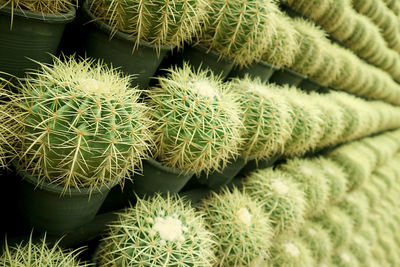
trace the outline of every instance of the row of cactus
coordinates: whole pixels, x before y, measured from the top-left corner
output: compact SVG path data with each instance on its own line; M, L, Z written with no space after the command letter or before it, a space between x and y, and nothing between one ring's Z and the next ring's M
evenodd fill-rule
M379 101L366 101L343 93L333 92L328 94L306 93L293 87L266 84L248 77L223 83L207 71L193 70L187 65L182 68L170 68L164 77L159 77L159 84L145 93L146 103L139 101L140 90L129 86L130 77L97 61L70 58L54 59L54 66L41 65L41 69L31 73L17 84L14 91L1 90L3 95L8 97L0 107L2 119L1 158L6 164L7 151L13 151L17 155L19 167L38 177L39 181L45 181L63 186L66 189L87 187L95 189L119 179L122 184L123 179L140 170L142 160L151 152L156 159L167 166L184 172L205 173L222 170L228 162L238 155L259 160L282 154L290 157L302 155L309 151L346 142L375 133L399 127L400 109Z
M376 66L386 71L396 80L400 81L400 54L388 47L380 32L379 28L367 17L356 12L351 5L350 1L344 0L337 0L333 1L327 0L321 1L321 3L316 5L315 1L309 0L305 1L289 0L288 3L293 7L308 16L320 25L329 33L335 37L360 56Z
M17 9L26 10L37 13L48 14L56 14L56 15L65 13L70 10L72 6L74 1L68 0L51 0L53 1L45 0L34 0L36 1L28 0L0 0L0 8L4 6L9 6L13 9Z

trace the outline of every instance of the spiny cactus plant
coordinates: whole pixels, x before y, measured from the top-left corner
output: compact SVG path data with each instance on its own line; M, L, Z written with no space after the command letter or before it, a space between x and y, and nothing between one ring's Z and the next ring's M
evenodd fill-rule
M364 194L368 201L370 207L373 207L375 204L380 198L381 194L378 188L372 183L371 182L367 182L360 188L360 192ZM373 175L372 174L370 179L375 179Z
M290 114L293 124L291 136L285 144L284 154L291 157L302 155L308 151L314 149L323 135L322 122L323 124L321 112L315 102L309 96L295 87L284 86L279 89L281 94L282 94L286 97L291 109Z
M89 264L83 263L77 258L82 251L82 249L70 250L64 250L59 246L60 240L57 241L52 245L47 244L45 234L41 242L35 242L33 239L31 234L27 242L22 242L14 246L9 246L6 239L3 253L0 257L0 265L6 267L21 267L23 266L40 267L44 266L49 267L59 267L63 266L74 267L81 267L90 266Z
M316 263L324 263L328 261L332 252L332 246L328 232L322 228L319 224L312 222L307 222L300 228L299 235L300 237L309 249Z
M327 205L329 200L329 188L326 177L324 175L313 163L311 159L301 159L297 158L288 161L284 164L280 166L280 169L284 171L292 180L296 182L300 185L300 189L304 191L307 203L306 214L307 217L312 217L319 216L323 212Z
M377 235L375 230L368 221L363 225L364 226L360 229L359 229L357 234L363 238L367 243L368 245L372 245L376 243L377 241Z
M261 169L250 174L243 183L244 190L254 199L263 204L264 209L269 216L276 235L289 232L296 231L303 222L306 208L306 204L304 192L299 189L299 185L291 180L286 174L278 170L274 170L270 169Z
M216 253L217 262L216 266L251 266L267 257L267 251L271 245L271 241L273 234L270 222L269 217L264 211L260 203L253 201L246 193L240 192L236 187L231 192L224 188L220 194L215 193L207 199L203 200L203 205L199 208L206 214L205 219L211 232L215 233L216 244Z
M251 79L248 75L243 79L234 79L230 82L232 91L236 93L242 110L242 122L244 126L242 136L243 140L243 144L241 148L241 153L246 157L254 157L258 160L263 158L267 159L278 153L282 153L286 140L290 137L291 131L291 125L288 105L285 98L280 94L276 86L272 84L264 84L258 79Z
M332 244L335 249L346 246L348 243L353 230L352 226L352 222L350 218L342 211L338 207L332 206L326 209L323 215L315 221L323 227L323 228L327 230L331 239Z
M368 201L365 195L358 193L360 192L356 192L346 196L346 197L343 201L338 204L338 207L342 209L351 219L353 223L353 227L354 229L358 229L362 227L367 218L367 215L369 211L369 208Z
M356 233L351 238L349 245L349 249L350 251L361 264L365 264L366 261L370 255L370 245L368 241L361 235Z
M269 266L274 267L302 267L315 266L315 263L313 259L310 251L302 240L296 237L290 236L283 236L274 242L274 244L271 248L271 257L269 261Z
M22 126L18 133L22 142L18 155L20 159L18 165L29 173L38 177L39 182L45 181L62 186L66 192L69 188L79 188L86 187L94 189L122 178L138 169L147 150L151 135L149 131L150 122L147 116L148 108L143 104L138 102L139 90L129 87L130 77L104 65L99 61L69 57L63 61L55 57L53 66L40 64L40 69L31 73L18 86L19 91L12 96L11 106L13 118Z
M72 0L34 0L36 1L28 0L0 0L0 7L5 6L9 6L12 8L24 10L28 10L32 12L46 14L61 14L67 12L71 9L73 3L78 1Z
M118 213L118 219L109 226L108 231L104 238L100 241L99 248L95 256L95 262L100 266L213 266L214 260L212 234L206 228L202 215L196 212L187 201L177 196L168 195L165 199L161 195L157 194L150 199L139 199L136 205Z
M335 252L332 256L332 263L339 267L358 267L359 265L359 263L357 259L349 250L342 249Z
M243 127L240 120L240 107L236 100L235 94L230 91L228 86L223 83L209 72L200 70L194 71L186 64L181 68L170 68L165 77L159 77L159 86L148 90L149 104L154 110L152 117L154 124L153 130L155 137L157 150L155 155L167 166L187 172L192 171L199 175L202 171L206 173L223 168L228 161L237 154L241 139L240 135Z
M201 38L201 42L208 47L218 52L223 56L231 58L239 65L247 65L251 63L255 60L261 58L273 35L277 31L276 27L280 22L280 12L275 1L269 0L226 1L224 0L215 0L209 2L209 22L205 24L203 36Z
M298 42L299 38L299 34L294 27L291 19L288 16L284 15L279 17L279 23L277 26L276 31L271 37L271 42L269 42L263 54L261 59L273 65L280 66L278 67L291 66L293 63L294 59L298 52L300 48L300 44Z
M143 1L133 0L90 0L90 8L94 15L104 21L111 26L114 32L118 30L127 33L136 39L135 46L139 45L140 41L145 41L155 45L159 48L166 45L177 45L179 48L186 41L197 35L201 28L201 24L205 21L207 14L206 10L207 6L207 1L203 0L187 1L176 1L154 0Z

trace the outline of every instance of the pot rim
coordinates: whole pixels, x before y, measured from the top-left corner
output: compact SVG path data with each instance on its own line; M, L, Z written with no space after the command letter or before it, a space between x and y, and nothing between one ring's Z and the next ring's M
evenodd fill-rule
M33 20L40 21L51 24L54 23L68 23L74 20L76 16L76 11L75 7L71 6L69 12L60 14L52 14L36 13L28 10L24 10L16 8L11 8L9 5L0 8L0 14L11 15L15 17L21 17L29 20Z
M179 176L193 176L194 174L195 173L191 171L187 172L183 171L185 170L176 169L169 167L156 160L152 158L149 158L145 159L145 161L154 167L170 173L175 174Z

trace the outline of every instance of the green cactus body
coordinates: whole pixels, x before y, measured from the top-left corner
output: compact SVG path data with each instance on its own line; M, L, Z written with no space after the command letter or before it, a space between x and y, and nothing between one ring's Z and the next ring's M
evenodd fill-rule
M342 249L344 250L339 250L335 252L332 256L332 263L339 267L356 267L360 266L360 265L357 259L349 250L346 250Z
M306 214L307 217L313 217L318 216L322 214L328 203L329 199L329 188L326 177L324 175L318 168L316 168L312 160L306 159L301 159L298 158L287 161L286 164L280 166L281 170L283 170L292 180L300 184L300 189L304 191L307 203Z
M308 247L316 263L323 263L329 261L330 256L332 252L332 246L328 232L322 228L319 224L312 222L306 222L301 228L299 232L299 236Z
M229 86L223 84L220 80L213 76L207 71L193 71L186 63L183 68L173 68L168 70L167 77L159 77L159 86L148 91L149 104L154 110L152 117L154 124L153 130L156 142L156 156L167 166L187 172L192 171L199 175L202 171L206 173L223 168L229 160L237 154L241 140L240 135L243 127L240 120L240 107L236 100L236 95L229 90Z
M136 171L140 165L148 146L151 136L149 132L150 122L146 115L148 108L138 102L139 90L129 87L129 77L98 62L87 60L77 61L72 57L63 62L59 59L54 58L54 66L50 67L41 64L41 69L29 76L19 87L20 92L15 97L13 104L17 118L24 126L20 134L22 145L19 165L32 174L38 176L39 181L45 181L63 186L65 191L72 187L76 188L87 187L94 189L126 176L131 171Z
M244 189L252 198L261 203L263 203L264 210L268 213L276 235L283 233L293 232L297 230L304 220L306 205L305 196L299 185L294 182L284 173L278 170L267 169L263 169L252 173L247 177L243 184Z
M300 238L291 236L282 236L277 240L275 242L271 249L271 256L269 262L271 267L301 267L316 266L309 249L306 245Z
M114 31L122 31L129 34L136 39L136 46L141 41L145 41L153 44L158 47L168 45L176 45L181 46L186 41L197 35L200 30L202 24L206 18L206 12L207 2L204 0L189 0L179 1L157 0L140 1L138 0L91 0L91 11L98 17L110 25Z
M372 245L376 243L377 241L377 235L375 229L370 225L368 221L363 225L363 227L358 231L357 235L358 235L364 239L367 243L368 245Z
M216 247L216 253L217 262L215 266L250 266L256 262L263 261L267 256L267 251L271 245L271 241L273 234L268 214L264 212L260 203L254 201L245 193L240 192L236 187L231 192L224 188L220 194L213 193L213 195L203 201L203 204L200 209L206 214L205 219L211 232L215 235Z
M351 219L353 223L353 229L360 229L366 221L368 212L369 212L369 208L368 201L365 195L361 194L358 192L355 193L347 195L345 199L341 202L337 206L342 209Z
M367 182L360 188L360 192L365 193L363 194L367 197L368 201L370 207L373 207L375 204L380 198L381 194L379 190L373 183L369 182ZM370 179L374 179L374 178L373 174Z
M201 214L197 213L188 202L176 196L168 196L164 198L158 194L153 197L148 199L139 199L135 207L126 208L123 212L118 213L119 218L109 226L108 232L101 241L97 252L95 256L95 262L100 266L202 266L213 266L214 260L212 234L206 230L205 224Z
M253 80L247 76L243 79L235 79L231 81L231 88L238 96L238 100L242 110L242 122L244 126L242 136L243 140L243 144L241 148L241 153L247 157L251 156L257 159L267 159L278 153L282 153L286 140L289 139L291 132L291 126L289 112L289 107L285 98L279 93L279 89L274 84L264 84L258 79Z
M276 32L276 28L279 23L280 12L275 1L269 0L256 0L236 1L215 0L210 1L209 16L209 22L205 24L204 33L200 41L211 49L215 50L223 56L231 58L239 65L247 65L251 63L255 60L260 59L269 43L272 35Z

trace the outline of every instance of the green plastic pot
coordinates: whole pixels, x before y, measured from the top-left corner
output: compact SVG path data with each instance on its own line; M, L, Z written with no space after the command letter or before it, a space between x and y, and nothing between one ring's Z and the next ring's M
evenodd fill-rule
M277 154L268 159L264 159L260 160L252 159L247 162L247 164L243 167L238 176L247 176L249 173L258 169L262 169L267 168L272 166L281 158L281 154Z
M184 50L178 54L176 59L178 66L182 66L184 62L188 62L192 66L197 69L208 69L212 71L216 75L220 75L222 80L226 80L233 68L234 64L233 60L222 56L218 53L204 46L199 44L194 44L196 45L185 46Z
M131 85L137 85L142 89L146 89L150 81L151 77L153 77L162 61L165 57L175 46L163 46L158 50L154 45L141 41L138 47L134 49L136 39L124 33L119 31L112 35L112 28L98 19L90 11L86 0L83 5L83 12L88 20L86 31L83 42L83 49L88 56L104 60L104 62L115 67L121 67L121 70L128 74L135 75Z
M38 184L37 178L16 167L17 174L22 178L19 185L18 192L18 199L20 212L28 226L33 228L42 232L46 231L50 234L59 235L71 232L79 227L88 223L94 218L100 208L111 188L118 184L119 180L117 179L112 183L103 186L98 190L91 191L87 188L77 189L71 189L62 195L63 187L45 182Z
M241 156L240 156L235 160L234 160L227 164L227 166L220 172L215 171L215 172L208 175L203 174L199 177L200 178L192 177L192 179L198 179L200 184L205 185L210 188L214 190L217 190L226 185L230 183L232 180L240 171L246 164L247 163L245 159Z
M279 70L279 67L269 64L263 61L259 61L259 62L254 63L247 67L242 67L242 68L238 66L233 68L233 69L229 75L230 78L236 78L234 77L243 78L246 74L253 78L259 78L264 82L268 82L270 78L274 73L275 71Z
M184 173L180 170L175 169L165 166L153 159L148 159L143 161L143 175L136 175L133 177L133 181L126 181L124 191L127 190L136 194L140 197L146 196L150 196L158 192L165 195L169 192L172 193L179 193L185 185L190 179L193 175L193 172L188 173Z
M192 207L197 207L201 205L202 204L202 200L206 198L210 195L212 191L209 188L203 187L195 189L194 189L182 192L179 194L182 198L183 197L191 203Z
M4 72L19 77L24 77L26 70L37 68L37 64L33 60L44 63L51 63L52 59L50 55L56 53L65 28L66 24L74 20L76 13L75 8L71 8L70 12L60 15L51 15L34 13L26 10L12 9L8 5L0 9L0 72ZM13 22L11 26L11 14L13 14Z
M299 83L299 88L305 91L310 92L318 92L322 86L322 85L315 81L311 79L307 78L307 79L302 80L300 84Z
M283 69L274 72L270 79L270 82L277 83L275 84L282 85L287 84L291 86L299 86L300 83L307 78L306 76L296 72L287 68L283 68Z

